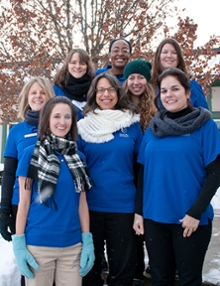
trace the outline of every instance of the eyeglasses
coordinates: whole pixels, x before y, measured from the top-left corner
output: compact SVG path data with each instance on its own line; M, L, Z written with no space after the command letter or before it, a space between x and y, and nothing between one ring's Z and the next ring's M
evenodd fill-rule
M96 89L96 93L99 94L104 94L104 93L107 89L108 93L112 94L116 92L117 91L116 88L112 87L106 88L100 87Z
M112 53L117 54L121 52L123 54L128 54L131 52L129 50L125 49L121 50L117 49L113 49L111 52Z

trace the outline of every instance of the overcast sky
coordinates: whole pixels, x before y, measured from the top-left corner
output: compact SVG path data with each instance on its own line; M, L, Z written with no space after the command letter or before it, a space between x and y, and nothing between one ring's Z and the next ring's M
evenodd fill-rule
M177 5L182 8L186 8L187 10L187 15L194 20L195 23L198 24L196 46L205 44L209 39L211 35L215 34L220 36L220 25L219 21L220 17L220 0L210 0L206 1L202 0L180 0L176 3L180 3Z

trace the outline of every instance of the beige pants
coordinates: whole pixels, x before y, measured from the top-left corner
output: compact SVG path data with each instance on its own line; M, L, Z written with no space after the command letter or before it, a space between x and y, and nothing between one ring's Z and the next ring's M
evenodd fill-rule
M26 286L52 286L54 281L55 281L56 286L81 286L82 282L82 279L79 274L80 262L80 257L82 246L81 242L73 246L64 248L42 247L32 246L28 245L27 247L30 252L38 263L41 268L37 271L31 268L34 274L34 279L29 279L25 278Z

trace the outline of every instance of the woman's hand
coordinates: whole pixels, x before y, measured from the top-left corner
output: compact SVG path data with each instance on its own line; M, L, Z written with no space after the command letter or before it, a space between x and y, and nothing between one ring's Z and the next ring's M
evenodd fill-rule
M141 215L137 214L135 214L134 219L133 228L135 231L137 236L138 235L143 235L144 233L144 228L143 217Z
M185 215L185 217L183 219L179 220L182 224L182 226L184 229L183 233L183 237L190 237L192 233L196 231L198 227L200 221L199 220L192 217L188 215Z

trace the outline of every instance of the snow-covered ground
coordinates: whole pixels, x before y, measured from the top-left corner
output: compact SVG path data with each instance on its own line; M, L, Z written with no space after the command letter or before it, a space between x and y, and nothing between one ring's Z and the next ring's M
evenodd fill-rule
M12 249L12 244L13 243L5 241L0 235L0 286L20 286L20 274L15 262L15 260ZM210 269L209 273L204 274L204 281L208 281L211 283L215 284L219 283L220 278L220 271L217 269ZM212 204L217 213L220 214L220 187L217 192L212 201ZM220 258L219 256L219 260L220 262Z
M219 188L216 193L211 202L212 205L215 211L216 209L219 214L220 209L220 188Z

